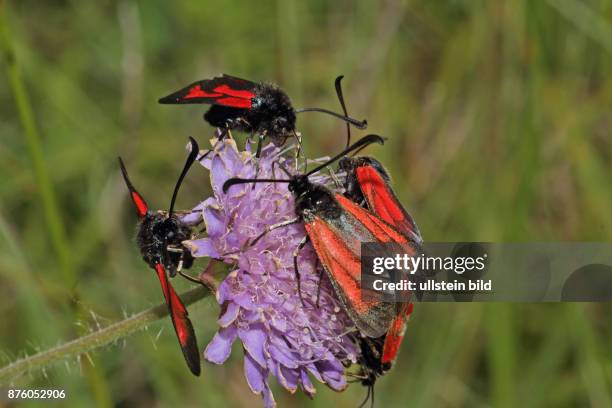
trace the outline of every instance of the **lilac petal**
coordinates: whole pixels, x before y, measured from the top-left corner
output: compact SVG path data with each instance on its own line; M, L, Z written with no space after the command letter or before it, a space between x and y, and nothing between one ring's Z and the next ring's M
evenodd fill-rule
M235 321L238 316L240 311L240 306L235 303L229 302L225 311L221 317L217 321L220 327L227 327Z
M220 188L226 180L232 176L232 172L231 169L227 168L225 161L217 155L212 159L212 164L210 172L211 174L211 184L215 189L215 187Z
M344 390L347 386L346 380L343 374L343 366L338 367L335 363L337 361L332 361L328 360L317 363L318 368L321 373L325 383L331 388L337 391Z
M237 336L237 329L233 326L226 328L222 328L215 334L213 338L207 346L204 352L205 359L210 362L216 364L223 364L229 356L231 352L232 345Z
M238 335L242 342L245 349L249 354L262 368L266 368L266 357L264 353L264 345L267 337L262 325L251 325L248 330L238 330Z
M342 376L343 368L342 364L338 361L334 359L335 360L330 360L322 361L318 362L317 365L319 370L323 375L325 377L331 378L338 379Z
M205 221L206 225L206 230L207 234L211 237L217 237L221 236L226 232L225 217L222 211L219 209L217 205L208 205L203 208L203 217Z
M211 149L200 149L199 152L198 157L200 158L199 162L206 168L210 168L209 164L213 153ZM215 142L212 141L215 139L211 139L211 145L215 146L214 145Z
M289 355L278 347L271 344L268 348L271 357L286 367L295 369L299 367L298 366L297 362L293 356Z
M244 183L246 184L240 184L232 186L229 188L226 194L233 199L241 199L247 196L248 192L246 188L251 189L251 185ZM247 178L249 177L245 177L243 178Z
M202 215L202 210L204 206L204 203L200 203L189 212L184 214L177 214L178 218L184 223L190 226L196 225L203 220Z
M242 165L243 161L237 148L235 141L231 139L225 139L223 148L225 153L223 157L226 165L230 169L234 169Z
M183 241L183 245L185 245L191 252L194 257L199 257L220 258L220 255L214 245L214 241L209 238L203 238L194 240Z
M263 391L264 405L265 408L272 408L276 407L276 403L273 396L272 392L269 386L266 381Z
M283 333L287 331L288 325L287 321L283 318L279 316L275 316L269 321L271 325L271 326L280 332Z
M210 197L204 200L204 201L194 208L194 210L204 210L205 208L213 206L214 207L218 206L218 202L214 197Z
M230 272L226 278L221 282L217 288L216 298L219 304L224 304L230 300L232 296L231 287L231 283L233 279L235 279L237 272L235 269L234 271Z
M259 366L248 353L244 353L244 367L245 377L249 386L253 393L259 394L263 391L265 384L264 369Z
M241 293L233 295L233 301L243 308L251 311L259 309L259 306L253 302L253 294L245 291Z
M316 380L322 383L324 383L325 382L321 374L316 366L317 365L310 363L312 364L308 364L307 367L308 371L314 376Z
M300 380L304 391L307 395L311 396L316 393L316 390L309 377L307 371L302 369L301 371L300 369Z
M298 380L299 379L298 374L296 370L289 369L280 365L279 368L279 380L282 379L281 382L285 389L293 393L297 390Z
M326 378L326 382L327 386L336 391L342 391L348 387L348 383L346 382L346 378L342 376L338 379Z

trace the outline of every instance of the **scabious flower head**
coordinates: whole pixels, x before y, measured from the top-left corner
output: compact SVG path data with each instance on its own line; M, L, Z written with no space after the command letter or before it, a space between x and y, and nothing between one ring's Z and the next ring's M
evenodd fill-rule
M207 237L185 242L194 256L220 259L235 267L220 284L216 296L221 312L218 322L220 328L204 351L205 360L220 365L229 357L232 345L237 338L241 341L244 349L244 372L249 386L254 393L262 394L266 406L276 405L268 383L271 374L286 389L292 393L300 387L309 396L316 392L310 378L314 378L335 390L343 390L347 385L342 362L355 362L358 351L350 334L354 330L354 326L342 308L328 279L317 264L316 254L309 244L300 251L298 260L303 306L298 293L292 255L305 235L305 231L301 223L280 228L267 233L254 245L249 244L269 226L294 218L294 200L285 183L251 183L232 186L226 194L222 191L223 182L232 177L287 179L286 175L275 162L280 163L287 170L294 171L294 161L281 155L279 149L270 144L263 148L258 160L248 147L241 153L232 138L218 142L214 139L212 152L200 163L210 171L213 195L195 208L190 217L202 215L206 226ZM317 293L320 289L318 306Z

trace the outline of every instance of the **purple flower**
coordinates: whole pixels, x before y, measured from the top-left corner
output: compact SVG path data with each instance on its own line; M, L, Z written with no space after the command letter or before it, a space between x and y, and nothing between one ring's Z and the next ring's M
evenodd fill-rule
M214 140L215 150L201 162L210 172L214 195L197 206L192 214L201 214L206 225L207 237L185 242L194 256L217 258L235 267L220 284L216 296L222 310L218 321L220 328L206 348L204 354L205 360L220 365L229 357L233 342L238 338L244 347L244 371L249 386L254 393L262 394L267 407L276 406L268 382L270 374L286 389L292 393L300 387L309 396L316 392L311 377L338 391L343 390L347 385L342 361L355 361L358 351L349 334L355 331L354 326L342 308L327 277L317 265L317 258L310 244L303 248L298 259L303 306L298 295L292 254L306 234L302 224L295 224L274 230L264 235L254 246L249 243L264 231L265 227L294 218L294 200L285 183L259 183L234 186L224 195L222 185L228 178L235 177L286 178L276 161L290 171L294 171L294 161L283 156L279 149L270 144L263 148L258 163L248 145L245 151L240 152L231 138L218 143ZM320 289L318 307L316 294Z

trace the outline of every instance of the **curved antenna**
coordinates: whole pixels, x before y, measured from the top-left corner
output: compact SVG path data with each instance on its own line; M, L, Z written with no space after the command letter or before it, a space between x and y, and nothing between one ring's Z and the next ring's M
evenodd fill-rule
M168 213L168 217L171 217L173 213L175 203L179 189L186 174L189 169L196 159L199 152L199 147L196 141L190 135L189 140L191 146L191 150L189 155L186 160L185 165L178 179L174 189Z
M370 134L360 139L352 145L348 147L344 150L324 163L318 166L304 175L308 176L313 174L328 166L328 165L345 156L354 150L361 149L372 143L384 144L385 139L378 135Z
M348 112L345 103L344 99L341 85L341 81L344 77L345 76L341 75L336 78L335 82L335 86L336 92L344 114L344 116L349 117ZM351 134L350 127L349 123L346 123L347 133L347 142L346 147L349 147L351 138Z
M277 179L255 179L235 178L231 178L225 181L223 185L223 192L226 193L231 186L239 184L252 183L260 183L264 182L273 183L289 183L297 177L307 177L319 171L335 161L345 156L353 150L360 149L370 144L375 143L384 144L385 139L378 135L372 134L365 136L338 154L319 166L301 176L292 176L289 180L285 179L281 180Z
M144 217L148 211L148 206L146 202L142 196L138 192L134 187L129 179L126 168L120 156L118 159L123 177L126 184L130 193L132 201L136 209L137 213L140 218Z
M351 153L351 156L354 157L362 150L368 146L364 146L356 150Z
M294 113L313 112L318 112L327 114L333 116L353 125L354 126L360 129L367 129L367 120L360 121L350 117L342 115L332 111L326 109L320 108L302 108L300 109L296 109Z

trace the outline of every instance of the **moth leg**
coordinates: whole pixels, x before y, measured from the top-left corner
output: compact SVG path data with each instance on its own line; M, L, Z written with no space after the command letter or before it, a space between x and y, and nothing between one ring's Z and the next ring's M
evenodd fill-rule
M177 270L175 266L171 260L169 254L167 246L164 251L162 256L163 258L163 262L161 262L161 263L166 271L166 272L170 278L174 278L176 276Z
M179 248L173 247L165 244L165 248L162 252L162 260L161 264L163 265L167 273L170 278L174 278L181 267L182 269L183 250ZM178 267L174 265L170 255L172 253L180 253L181 255Z
M361 374L350 372L345 373L346 376L351 378L355 380L349 381L352 382L352 383L367 379L368 377L368 376Z
M255 156L256 160L255 165L255 178L259 177L258 176L259 171L260 167L259 160L261 153L262 149L263 141L266 136L266 132L264 131L258 135L258 139L257 148ZM252 184L252 189L256 188L255 187L255 183Z
M228 138L234 140L233 135L230 128L228 127L226 130L226 131Z
M201 281L188 275L184 272L181 270L179 270L178 273L184 278L194 283L195 283L203 285L205 284Z
M259 235L252 241L248 242L248 246L252 246L256 244L263 236L272 231L276 229L294 224L299 222L301 220L297 217L292 219L275 224L269 225L265 227L263 232Z
M359 408L363 408L366 404L369 401L372 389L371 385L370 387L369 385L367 388L367 393L365 398L359 406Z
M307 234L300 242L294 251L293 254L294 269L296 278L297 288L300 299L302 306L306 306L304 300L302 296L301 287L301 280L298 265L297 259L300 251L306 245L309 240L309 236Z
M275 172L275 168L277 164L277 161L273 161L272 164L271 169L272 175L272 179L275 180L276 180Z
M204 284L199 280L190 276L183 272L184 259L185 251L183 248L177 248L168 246L166 251L173 253L181 253L178 265L176 268L176 272L178 272L181 276L190 281L195 283L202 284Z
M340 189L343 188L343 187L340 181L336 175L332 168L328 168L330 176L330 177L336 186L336 188Z
M372 342L371 338L363 336L361 340L367 344L370 350L370 351L376 359L380 359L380 353L373 342Z
M245 140L245 151L248 145L249 149L250 147L253 143L255 135L255 131L253 130L252 129L250 133Z
M215 260L212 258L204 269L199 275L199 282L208 288L212 293L216 293L217 289L217 283L212 274L214 266Z
M298 160L303 149L302 143L302 139L301 134L298 134L294 129L293 134L294 138L295 137L298 147L295 154L295 169L297 173L299 170Z
M263 132L259 134L258 139L258 143L255 157L258 159L260 158L263 142L264 138L266 137L266 133L264 132Z
M196 158L196 161L200 161L209 155L212 151L216 150L217 147L220 142L227 137L232 138L230 130L228 125L227 122L225 126L221 128L217 128L218 132L217 140L212 148L205 153L200 156L201 157Z

